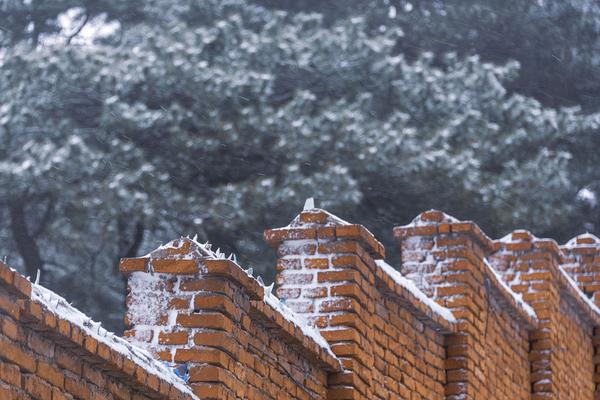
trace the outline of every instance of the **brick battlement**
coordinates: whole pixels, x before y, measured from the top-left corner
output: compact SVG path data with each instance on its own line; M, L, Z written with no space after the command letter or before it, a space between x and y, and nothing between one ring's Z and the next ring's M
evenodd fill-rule
M554 240L537 238L528 231L517 230L500 239L492 240L472 221L461 221L434 209L421 213L410 224L392 229L401 252L401 263L394 268L385 262L385 247L363 226L349 223L322 209L304 209L288 226L264 231L265 241L277 250L275 292L233 260L192 239L179 238L142 257L121 260L120 269L128 281L125 339L104 331L55 294L29 281L0 262L0 399L71 399L75 398L156 399L428 399L533 399L588 400L600 398L600 239L590 234L579 235L560 247Z

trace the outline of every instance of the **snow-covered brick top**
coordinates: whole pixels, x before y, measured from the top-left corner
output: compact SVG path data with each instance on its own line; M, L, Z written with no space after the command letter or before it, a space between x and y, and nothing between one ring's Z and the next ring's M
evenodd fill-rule
M303 316L296 313L288 307L282 301L272 294L272 287L267 287L264 296L264 302L274 309L278 311L284 318L295 326L301 328L304 334L311 338L324 349L326 350L331 357L337 360L337 356L332 351L328 343L319 332L318 330L310 326L309 324Z
M287 227L294 227L312 225L332 226L345 225L351 225L350 223L332 214L325 210L318 208L306 208L290 222Z
M505 293L509 294L513 299L518 308L522 309L531 319L531 325L536 325L537 315L531 306L524 301L521 294L516 293L511 289L508 286L503 280L500 274L494 269L486 258L484 258L484 263L486 267L493 275L495 279L495 283L503 288Z
M448 224L461 222L457 218L440 211L434 209L430 209L421 213L414 218L407 226L418 226L429 225L433 222L440 223L448 223Z
M561 246L562 248L569 249L582 246L600 246L600 238L593 234L589 233L585 233L577 236L569 240L565 245Z
M600 305L600 257L597 256L600 251L600 238L590 233L586 233L575 237L570 240L564 245L560 247L565 256L560 267L576 282L581 290L598 305Z
M489 252L494 251L496 247L492 239L487 236L475 222L471 221L462 221L441 211L432 209L421 213L408 224L403 226L398 226L394 228L394 235L397 239L402 240L406 237L421 236L429 236L439 234L461 233L470 235L474 238L484 251Z
M482 250L476 253L480 260L480 269L499 297L497 298L509 306L515 316L526 322L530 326L537 326L537 320L536 315L531 307L524 302L521 297L506 285L491 266L485 256L499 249L499 244L491 240L481 229L478 225L471 221L461 221L447 214L437 210L429 210L418 215L410 224L394 228L394 236L409 247L419 249L422 241L431 243L430 247L422 250L425 254L422 264L443 265L433 256L437 252L445 253L445 245L438 247L439 241L430 239L439 235L468 235ZM423 272L419 272L418 266L411 266L416 272L409 273L409 277L417 281L426 292L430 285ZM443 274L436 268L432 274ZM452 275L450 271L445 275Z
M304 209L288 226L265 231L265 238L272 247L279 247L280 252L286 253L288 248L296 248L303 245L319 244L325 246L318 252L325 251L325 253L308 257L306 254L297 256L300 263L305 264L310 262L309 258L321 258L321 262L326 259L330 261L338 256L335 243L340 245L339 250L343 253L350 251L355 253L370 270L378 281L383 284L382 288L390 295L401 298L404 305L410 308L415 316L433 329L449 332L455 331L454 318L451 312L430 299L416 287L414 283L403 277L400 273L383 261L385 254L385 250L383 246L368 229L361 225L349 223L324 210L318 209ZM302 271L294 271L309 274L315 271L310 269ZM330 264L328 269L340 271L337 267ZM348 246L352 241L361 246ZM313 282L313 289L322 285ZM310 291L309 286L303 288ZM325 250L329 245L331 249Z
M506 248L513 250L521 250L519 243L532 243L533 248L544 248L550 250L560 259L562 255L560 251L558 243L555 240L546 238L539 238L537 237L527 230L520 229L512 232L497 240L496 242L500 243Z
M96 339L99 343L103 343L137 365L143 368L148 373L164 379L170 384L176 387L181 393L185 393L192 399L198 399L186 384L172 369L168 367L162 362L154 358L149 352L130 343L124 339L103 328L99 322L96 322L80 311L71 306L64 298L46 288L36 284L32 284L32 293L31 300L41 305L46 309L50 311L57 317L67 321L81 329L84 333Z
M79 352L85 352L105 363L103 368L115 370L134 387L144 386L146 391L153 396L172 394L174 398L197 399L188 386L169 368L146 351L129 343L124 339L102 328L100 323L94 321L83 313L73 307L62 297L50 290L30 281L0 261L0 288L16 296L21 300L15 303L22 321L26 320L28 324L39 325L40 331L56 340L69 343L74 347L80 346Z
M414 282L404 276L398 271L388 264L383 260L376 260L375 263L399 285L407 290L430 310L434 314L439 316L450 323L454 323L457 321L450 310L440 305L426 295L418 288Z
M212 244L208 242L202 243L198 242L196 238L182 237L183 238L173 240L161 246L142 257L149 258L166 258L172 256L183 259L214 258L225 258L223 253L219 249L215 250L212 249Z
M592 316L592 320L595 322L596 326L600 320L600 308L595 304L593 300L584 295L579 288L577 284L564 270L561 265L559 268L567 282L571 288L572 292L578 293L577 299L583 299L585 303L585 308L587 308Z
M265 239L270 246L277 247L284 241L315 240L320 237L335 237L339 239L355 240L359 241L370 254L376 259L381 259L385 258L385 248L375 237L370 231L363 226L358 224L351 224L332 214L322 209L314 208L316 209L304 210L298 215L285 227L267 230L264 233Z
M568 300L571 300L577 306L576 308L581 316L585 319L592 322L596 326L600 326L600 308L597 307L592 299L585 295L583 291L579 288L577 284L564 269L561 265L557 265L559 286L561 287L561 297L566 296Z

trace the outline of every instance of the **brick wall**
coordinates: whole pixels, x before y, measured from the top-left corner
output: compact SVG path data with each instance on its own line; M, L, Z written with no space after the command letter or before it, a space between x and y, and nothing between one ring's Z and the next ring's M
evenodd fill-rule
M0 399L303 399L412 399L488 399L577 400L600 399L600 239L586 233L560 247L552 240L540 239L525 231L515 231L500 240L491 240L474 222L458 220L434 209L420 214L409 224L392 230L401 251L401 264L393 267L385 263L385 249L364 226L348 223L321 209L303 210L288 226L265 231L265 240L277 250L275 293L233 260L190 238L179 238L141 258L122 259L120 266L128 281L125 341L108 333L53 294L0 263ZM174 378L173 369L184 379Z
M172 385L156 372L151 363L136 363L126 351L118 352L104 342L77 325L48 309L44 303L32 298L32 284L0 262L0 400L19 400L40 399L44 400L97 399L141 400L146 399L192 399L188 393ZM51 301L60 301L58 296Z
M285 228L266 231L265 238L278 250L277 273L277 294L297 312L308 316L312 324L320 330L344 365L345 371L329 378L330 398L395 398L500 399L594 399L598 371L594 335L598 322L598 311L577 286L593 297L600 279L594 273L598 242L580 237L561 250L553 241L537 239L522 230L502 240L492 241L471 221L460 221L438 211L423 212L410 225L394 228L394 234L400 246L402 263L397 268L420 289L421 294L452 311L455 320L448 325L435 320L432 304L419 308L406 299L407 293L394 293L385 282L390 280L389 270L382 271L384 250L372 235L361 226L349 224L321 210L305 210ZM385 357L393 347L400 357ZM567 268L577 283L568 277Z
M587 296L593 300L596 305L600 305L600 239L594 235L588 234L582 234L572 239L561 248L564 254L561 267L575 280L579 287Z
M561 262L565 261L565 255L553 240L537 238L527 231L516 231L497 242L498 250L492 257L491 261L500 272L507 284L534 308L539 319L538 327L530 332L531 343L532 399L554 398L559 399L593 399L595 388L593 377L594 371L593 330L598 322L598 314L585 299L585 295L577 289L575 282L571 281L560 266Z

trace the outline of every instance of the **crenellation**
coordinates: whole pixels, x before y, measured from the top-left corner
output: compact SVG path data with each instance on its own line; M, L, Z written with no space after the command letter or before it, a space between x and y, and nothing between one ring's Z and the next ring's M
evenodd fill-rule
M29 281L0 262L0 399L72 398L141 399L348 399L383 400L550 399L583 400L600 398L600 239L590 234L579 235L562 246L550 239L539 239L526 230L516 230L498 240L491 240L473 221L462 221L434 209L422 213L409 224L392 230L401 250L401 264L395 267L385 263L385 249L369 230L316 208L302 211L287 227L265 231L265 240L277 250L275 287L267 286L211 246L186 237L174 240L143 257L122 259L119 267L128 279L124 340L104 331L53 293Z

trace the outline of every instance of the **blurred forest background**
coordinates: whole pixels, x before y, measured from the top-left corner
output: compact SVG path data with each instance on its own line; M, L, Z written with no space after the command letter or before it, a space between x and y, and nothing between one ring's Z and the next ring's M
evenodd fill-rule
M236 255L241 264L272 280L274 253L263 244L262 229L285 225L301 208L305 198L315 196L318 205L371 229L394 257L391 227L407 223L422 210L436 207L463 219L473 219L493 238L519 227L563 241L585 230L600 233L597 197L600 191L600 3L594 0L410 0L144 0L0 0L0 257L33 278L40 269L42 282L109 327L121 331L125 286L117 268L118 258L139 255L181 234L195 234Z

